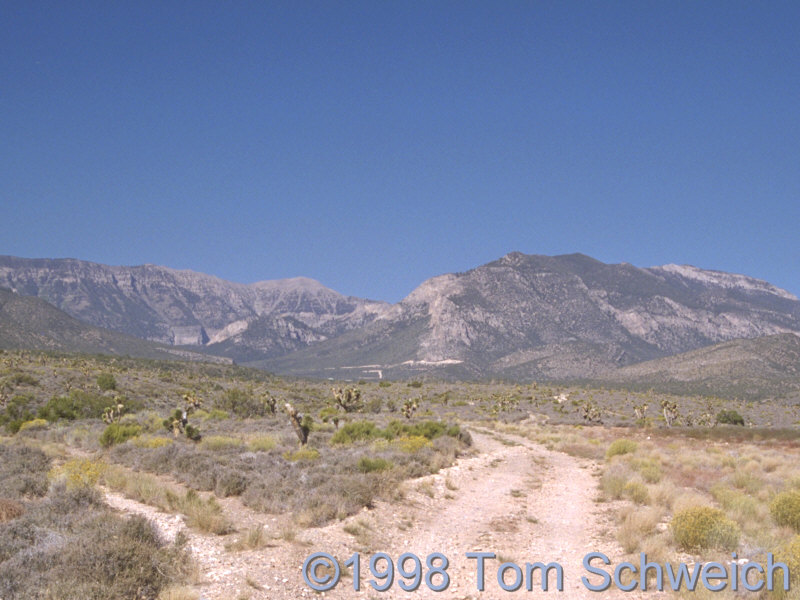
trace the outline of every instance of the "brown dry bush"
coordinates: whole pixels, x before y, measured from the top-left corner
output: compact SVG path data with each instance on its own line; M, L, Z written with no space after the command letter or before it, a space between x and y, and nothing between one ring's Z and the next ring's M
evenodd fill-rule
M182 580L190 571L190 562L181 547L165 544L149 522L140 517L133 517L127 520L117 517L102 502L100 496L94 489L84 488L68 491L64 485L54 485L46 498L35 505L21 517L0 526L0 598L78 598L92 600L155 599L161 589L170 583Z
M47 492L48 486L47 473L50 468L50 460L42 451L24 445L0 443L0 489L6 498L17 499L28 496L42 496Z
M24 508L22 504L16 501L6 498L0 497L0 523L4 523L13 519L20 517L24 512Z

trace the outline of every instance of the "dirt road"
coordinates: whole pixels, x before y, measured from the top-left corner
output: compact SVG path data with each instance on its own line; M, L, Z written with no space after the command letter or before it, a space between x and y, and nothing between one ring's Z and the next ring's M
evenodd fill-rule
M515 597L608 598L616 594L591 592L581 584L582 560L587 552L602 551L614 560L622 554L612 535L606 505L596 503L597 483L591 462L552 451L524 439L483 430L472 430L476 454L437 474L409 482L404 500L396 503L379 503L376 507L325 527L287 534L281 519L250 512L233 499L224 503L229 517L242 528L261 523L276 537L268 547L255 551L233 552L225 550L225 538L189 533L190 543L203 576L196 588L204 599L266 598L280 600L323 596L307 587L300 568L307 555L324 550L343 562L358 551L361 558L360 591L354 591L352 575L345 573L337 587L323 594L327 599L378 598L494 599ZM378 592L370 586L369 558L381 551L396 560L403 553L414 553L424 561L429 554L439 551L449 559L447 589L439 593L429 590L424 579L416 592L405 592L399 586L400 578L385 592ZM181 519L110 493L109 503L127 513L140 513L154 520L168 537L174 537ZM557 570L549 571L549 592L543 592L541 570L531 572L532 592L526 591L526 563L557 563L562 567L564 593L557 592ZM522 569L522 587L516 594L502 589L497 577L498 566L511 561ZM467 559L468 552L491 553L497 557L484 560L484 591L478 589L478 558ZM511 587L517 574L510 568L503 582ZM435 574L430 583L440 585L442 577ZM408 560L405 569L413 571L413 562ZM383 560L375 566L385 569Z

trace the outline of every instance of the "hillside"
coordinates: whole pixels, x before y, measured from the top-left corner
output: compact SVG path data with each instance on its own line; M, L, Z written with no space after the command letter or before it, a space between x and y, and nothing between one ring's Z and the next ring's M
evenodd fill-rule
M213 352L237 360L248 360L284 354L369 322L382 312L386 304L344 296L311 279L301 277L290 279L257 282L249 285L230 282L206 274L152 265L128 266L111 266L71 259L34 259L0 256L0 284L20 294L42 298L75 318L90 324L145 339L171 345L212 346ZM247 332L252 325L257 333Z
M703 394L734 398L752 399L790 397L800 392L800 337L794 334L780 334L753 339L739 339L672 356L628 366L607 374L599 379L626 388L654 389L663 392L681 394Z
M71 317L43 300L19 295L0 287L0 348L78 352L93 354L111 354L150 358L219 361L223 359L153 343L130 336L88 325Z

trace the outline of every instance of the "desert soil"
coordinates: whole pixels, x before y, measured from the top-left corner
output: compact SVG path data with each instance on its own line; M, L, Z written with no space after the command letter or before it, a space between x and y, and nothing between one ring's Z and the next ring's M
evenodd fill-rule
M339 598L373 598L500 599L521 595L527 597L594 598L637 597L637 593L591 592L581 584L583 556L597 550L609 556L614 565L622 560L622 551L614 539L610 505L598 502L597 464L547 449L526 439L472 428L475 454L459 459L455 465L436 474L405 483L403 500L378 503L375 507L322 528L292 529L291 515L271 516L250 511L233 497L220 502L240 532L262 524L269 542L259 550L233 552L225 549L237 536L204 535L184 528L180 515L167 514L112 492L105 492L109 505L126 514L140 514L152 520L168 540L184 529L200 572L195 588L203 600L267 599L284 600L312 597ZM435 594L423 583L416 592L404 592L396 582L387 592L377 592L370 586L369 557L381 551L395 559L405 552L414 553L424 561L428 554L439 551L448 557L450 584L446 590ZM327 592L315 592L304 582L300 568L308 555L324 550L343 562L357 552L361 554L361 591L354 591L352 575L344 571L339 585ZM496 578L500 562L514 562L525 572L525 562L560 563L564 573L564 593L556 591L555 573L550 574L550 592L542 592L540 571L534 573L532 593L523 587L515 593L502 590ZM485 561L485 591L477 591L477 560L465 558L466 552L491 552L499 558ZM513 582L513 572L507 572L506 582Z

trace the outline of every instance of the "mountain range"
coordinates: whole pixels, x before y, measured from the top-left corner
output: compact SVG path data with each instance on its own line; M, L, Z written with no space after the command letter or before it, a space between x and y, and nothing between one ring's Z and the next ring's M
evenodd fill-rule
M552 257L513 252L497 260L462 273L445 274L425 281L400 302L393 304L345 296L310 279L299 278L244 284L228 282L208 275L153 265L120 268L71 259L29 259L0 256L0 285L22 295L39 297L84 323L143 339L230 358L238 362L288 374L342 378L410 377L422 374L458 378L504 377L523 380L597 377L630 365L677 355L734 339L800 334L800 301L791 293L752 277L679 265L641 268L628 264L606 264L579 253Z

